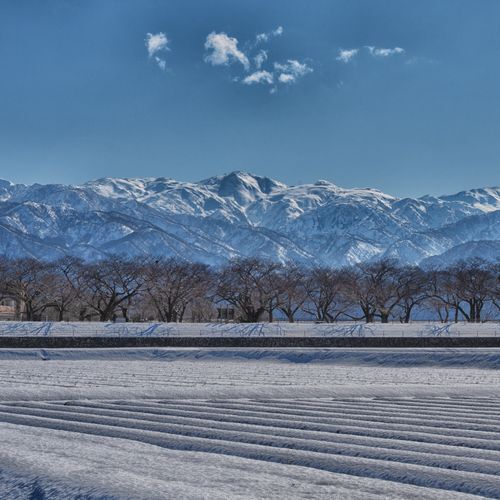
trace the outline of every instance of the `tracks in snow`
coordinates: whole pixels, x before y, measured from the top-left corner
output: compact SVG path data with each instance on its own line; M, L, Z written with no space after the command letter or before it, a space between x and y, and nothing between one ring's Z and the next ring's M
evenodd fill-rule
M0 403L0 421L14 424L134 440L171 449L196 451L313 468L332 472L479 495L494 498L500 498L500 400L484 398L365 398L317 399L271 399L261 400L239 399L209 400L98 400Z

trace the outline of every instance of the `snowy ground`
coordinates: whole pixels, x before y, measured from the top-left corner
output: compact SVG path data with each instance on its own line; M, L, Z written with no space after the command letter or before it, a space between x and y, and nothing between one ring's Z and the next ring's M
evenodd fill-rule
M500 349L399 349L395 350L345 349L81 349L77 350L0 350L0 498L341 498L500 498Z
M342 322L330 324L317 324L312 322L291 324L284 322L244 324L232 323L126 323L74 322L26 322L0 321L0 336L97 336L126 337L132 336L151 337L268 337L272 336L315 337L360 337L383 336L397 337L474 336L500 337L500 322L490 322L477 324L463 323L417 322L406 324L402 324L398 322L385 324L377 323L371 324L348 322Z

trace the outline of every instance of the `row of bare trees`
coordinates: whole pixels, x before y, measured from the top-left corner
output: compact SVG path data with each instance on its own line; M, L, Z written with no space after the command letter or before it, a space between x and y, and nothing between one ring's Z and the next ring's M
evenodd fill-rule
M0 297L15 300L18 318L32 321L47 318L58 320L89 320L108 321L117 319L138 321L151 320L167 322L196 321L211 321L217 318L217 311L223 305L235 312L235 320L243 322L271 321L278 316L293 322L300 318L329 323L340 320L363 320L367 322L396 320L410 322L418 310L420 317L452 321L479 322L500 316L500 265L477 259L456 263L445 269L424 270L415 266L401 266L389 259L337 269L324 267L308 267L291 264L286 265L255 259L237 259L218 269L177 259L148 259L141 262L115 257L91 263L68 257L54 262L45 262L32 259L0 259Z
M239 310L242 321L257 321L265 315L271 322L275 311L279 311L292 323L298 315L306 315L320 321L328 323L343 319L388 322L391 318L408 323L417 308L422 312L427 308L427 317L436 317L443 321L462 319L471 322L479 322L485 319L482 314L486 305L489 305L494 315L500 311L500 264L492 264L480 259L460 262L445 269L425 271L417 266L400 266L393 260L384 260L337 269L324 267L304 268L292 265L287 266L250 259L231 263L219 275L216 294Z

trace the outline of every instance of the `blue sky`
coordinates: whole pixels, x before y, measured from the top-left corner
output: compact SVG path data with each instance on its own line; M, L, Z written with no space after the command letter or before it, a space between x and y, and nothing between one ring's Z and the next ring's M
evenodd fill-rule
M104 176L164 176L190 181L234 170L247 170L293 184L325 179L345 187L375 187L399 196L450 193L466 188L500 184L500 2L493 0L365 0L251 0L171 1L149 0L4 0L0 2L0 176L16 182L48 182L77 183Z

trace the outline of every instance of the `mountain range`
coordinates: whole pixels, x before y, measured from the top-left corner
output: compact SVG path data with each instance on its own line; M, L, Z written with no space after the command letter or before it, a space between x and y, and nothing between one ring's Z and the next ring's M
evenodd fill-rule
M78 185L42 184L24 185L0 180L0 254L12 257L29 256L44 259L53 259L70 254L92 261L113 254L129 256L176 256L193 261L219 265L234 257L256 256L283 262L305 262L338 266L389 257L411 264L444 264L463 257L479 256L494 260L500 258L500 187L479 188L439 197L397 198L371 188L344 189L324 180L311 184L288 186L276 180L243 172L233 172L197 182L181 182L167 178L105 178Z

